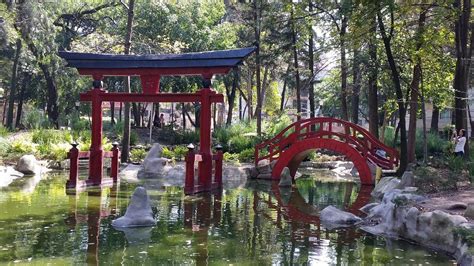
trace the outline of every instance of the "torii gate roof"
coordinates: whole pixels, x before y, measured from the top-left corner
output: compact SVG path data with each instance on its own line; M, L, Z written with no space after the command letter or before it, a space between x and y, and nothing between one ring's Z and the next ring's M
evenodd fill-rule
M63 58L67 61L69 67L73 67L78 69L80 74L85 75L117 76L126 75L191 75L224 74L234 67L242 63L245 58L255 51L255 47L236 49L211 51L192 53L172 54L127 55L107 54L89 53L59 52L59 56Z

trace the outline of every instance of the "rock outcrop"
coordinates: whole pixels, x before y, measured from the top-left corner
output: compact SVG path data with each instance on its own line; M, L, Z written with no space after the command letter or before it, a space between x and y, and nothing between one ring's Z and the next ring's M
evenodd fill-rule
M153 226L156 224L156 220L154 219L153 214L150 203L150 201L145 188L141 187L137 187L134 192L131 198L130 203L126 211L125 215L117 219L112 221L112 226L117 227L129 228L132 227L140 227Z
M161 158L162 149L161 144L155 143L150 150L144 160L142 164L142 169L138 170L137 177L140 178L152 178L161 177L171 169L168 164L170 160L166 158Z
M37 167L37 161L34 155L23 155L19 160L16 167L16 170L24 174L28 175L32 175L36 173Z
M320 212L320 218L322 223L326 228L331 229L339 227L343 227L347 226L352 225L362 220L361 219L361 218L351 213L340 210L333 206L329 206L325 208Z
M292 185L292 177L290 173L290 171L288 167L285 167L283 170L281 175L280 178L279 186L282 187L291 187Z
M400 183L399 179L395 177L384 177L378 182L371 193L371 196L377 199L379 199L383 198L384 194L396 188L397 188Z
M455 256L459 264L464 265L471 265L472 257L466 243L457 232L458 228L470 225L465 217L458 215L452 215L439 210L424 212L417 208L417 203L424 201L424 197L413 193L416 189L407 188L403 190L397 189L385 190L383 196L382 202L368 210L368 215L365 221L377 221L377 225L362 226L361 229L373 234L397 238L407 239L427 247L443 251Z

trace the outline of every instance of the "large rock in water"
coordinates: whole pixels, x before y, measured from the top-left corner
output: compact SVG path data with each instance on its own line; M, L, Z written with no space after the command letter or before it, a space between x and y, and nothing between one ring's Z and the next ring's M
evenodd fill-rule
M138 170L137 177L140 178L152 178L162 176L166 173L165 168L169 161L169 159L161 157L162 150L162 146L156 142L148 153L144 160L142 164L142 169Z
M141 187L137 187L132 195L130 203L126 211L125 215L117 219L112 221L112 226L117 227L124 227L126 228L133 227L155 226L156 222L154 218L149 199L145 188Z
M282 171L280 178L279 186L282 187L291 187L292 185L292 177L290 173L290 171L288 167L285 167Z
M24 174L30 175L36 173L36 168L37 164L36 157L35 159L34 155L23 155L19 160L16 167L16 170Z
M357 222L361 221L361 218L351 213L340 210L333 206L329 206L325 208L320 212L320 219L324 226L329 229L351 225Z

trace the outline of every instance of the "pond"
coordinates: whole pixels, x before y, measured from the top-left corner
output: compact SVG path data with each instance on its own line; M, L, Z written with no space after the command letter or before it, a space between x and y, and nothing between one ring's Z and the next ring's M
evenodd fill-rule
M131 194L138 184L123 182L111 188L93 189L68 195L65 189L66 173L50 173L40 181L22 180L0 191L0 264L12 263L42 265L90 264L115 265L208 264L212 265L329 264L367 264L417 265L422 264L455 264L454 260L448 256L401 241L396 241L374 236L353 228L330 230L319 224L318 212L329 204L358 213L357 209L368 202L370 190L351 181L336 179L330 171L315 171L297 180L296 188L280 189L268 182L240 180L240 185L225 189L220 193L184 197L182 187L155 187L149 179L146 184L158 224L151 228L116 230L111 225L111 221L116 217L124 214Z

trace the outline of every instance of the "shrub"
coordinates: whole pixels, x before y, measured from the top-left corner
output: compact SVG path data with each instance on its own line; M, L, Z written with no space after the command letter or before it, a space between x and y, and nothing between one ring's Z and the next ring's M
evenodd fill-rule
M61 130L63 131L58 130L46 129L39 129L32 132L32 141L37 144L51 144L64 143L64 142L68 143L72 143L73 139L71 134L69 131Z
M10 149L11 143L6 139L2 137L0 137L0 158L3 158L8 157L8 152Z
M435 155L444 153L447 149L449 142L441 138L438 134L429 132L427 134L427 150L428 154ZM415 151L417 156L421 158L423 155L423 132L424 131L421 130L417 131L416 141L415 146L416 144Z
M461 173L462 169L463 171L464 162L465 164L463 157L451 155L447 157L447 161L448 167L449 169L456 173Z
M238 163L239 163L239 154L234 154L226 152L223 155L223 159L225 162Z
M132 146L137 144L138 142L139 137L137 133L135 131L131 131L130 134L130 145L132 145Z
M229 142L229 146L228 151L234 153L239 153L247 149L253 149L256 143L257 143L257 139L256 137L241 135L236 135L231 138Z
M174 157L178 160L184 160L186 155L188 151L187 147L183 146L175 146L173 150L174 152Z
M238 156L239 160L243 162L252 162L254 159L254 151L256 151L252 148L250 148L241 151Z
M32 109L29 111L25 113L27 114L23 116L23 124L26 128L31 129L47 128L50 124L46 116L44 113L37 109Z
M167 147L163 147L161 156L165 158L172 159L174 158L174 154L173 151L172 151Z
M273 117L269 122L265 124L265 128L264 130L269 139L270 138L271 138L279 133L284 129L289 126L292 122L291 118L288 115L284 114L282 115Z
M135 163L142 163L145 158L147 154L147 151L143 148L134 148L136 149L132 149L130 153L130 160Z
M32 143L22 139L16 139L18 140L14 140L9 148L8 152L10 153L21 154L31 154L35 153L35 147Z
M0 137L4 137L8 135L9 131L7 128L0 124Z
M200 139L199 131L185 131L180 134L178 134L179 143L175 143L178 144L185 144L194 143L198 143Z

